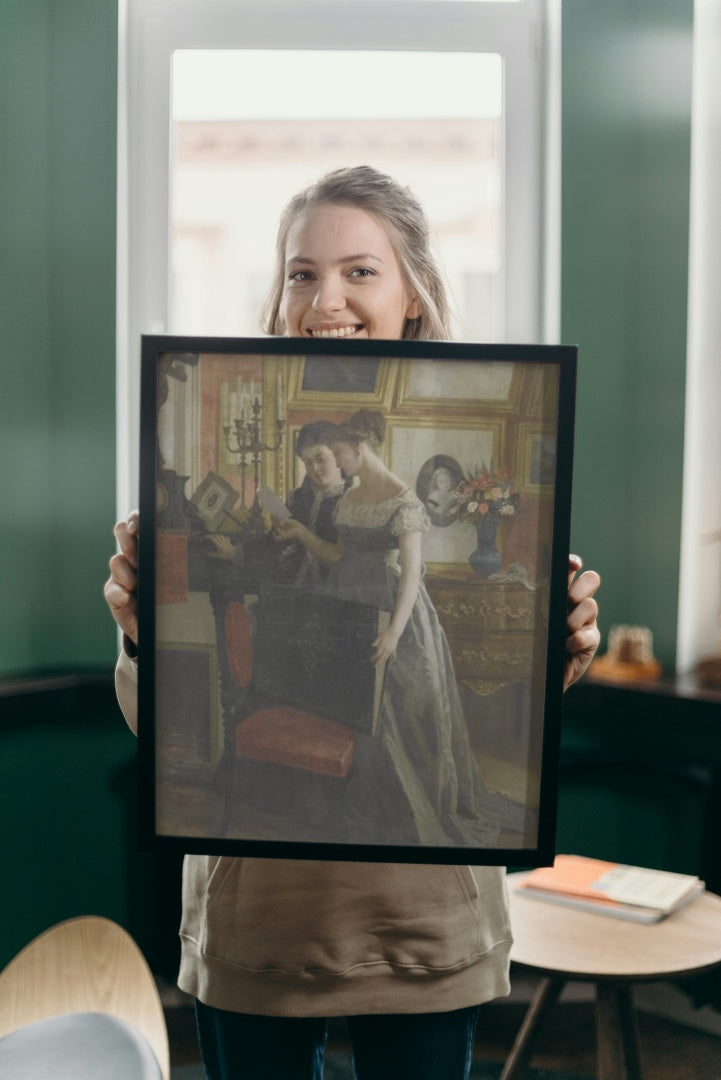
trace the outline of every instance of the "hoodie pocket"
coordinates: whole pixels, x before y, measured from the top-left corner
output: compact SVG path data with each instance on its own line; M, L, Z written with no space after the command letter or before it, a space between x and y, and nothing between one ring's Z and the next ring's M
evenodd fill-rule
M183 932L196 940L205 954L247 969L297 973L314 971L341 974L358 967L377 965L428 970L446 970L464 966L508 936L508 922L500 867L434 866L288 861L189 856L185 883Z

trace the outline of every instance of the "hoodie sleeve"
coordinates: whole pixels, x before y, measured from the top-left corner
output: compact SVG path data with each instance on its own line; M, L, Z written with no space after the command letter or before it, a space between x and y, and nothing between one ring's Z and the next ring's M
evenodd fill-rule
M115 672L115 682L116 692L119 704L125 718L132 731L137 735L137 698L138 670L137 659L133 658L124 648L118 659Z

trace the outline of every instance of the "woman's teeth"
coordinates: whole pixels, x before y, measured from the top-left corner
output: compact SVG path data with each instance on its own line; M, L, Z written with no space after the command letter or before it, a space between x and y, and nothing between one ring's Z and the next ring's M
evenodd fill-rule
M360 326L350 326L328 329L323 329L317 330L313 329L309 330L312 337L329 338L348 337L356 333Z

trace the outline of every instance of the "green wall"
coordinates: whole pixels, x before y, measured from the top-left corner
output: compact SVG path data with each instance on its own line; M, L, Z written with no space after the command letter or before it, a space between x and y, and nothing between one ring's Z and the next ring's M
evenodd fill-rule
M112 661L116 638L101 597L114 517L114 400L116 77L117 59L116 0L0 0L0 194L0 316L3 386L0 402L0 446L7 473L0 554L4 570L0 624L0 675L43 667L103 665ZM562 340L581 346L572 544L603 574L602 630L617 622L645 623L654 631L658 656L670 667L674 660L681 494L688 219L692 0L567 0L563 8Z
M5 478L0 546L0 675L61 666L110 669L116 638L100 592L113 542L114 472L116 0L0 0L0 340L1 344L0 441ZM568 0L564 6L562 338L581 346L573 544L603 576L602 626L621 621L648 623L655 632L658 655L670 665L674 651L681 487L689 169L691 0ZM135 743L119 717L110 686L101 700L84 694L56 706L37 694L0 710L6 831L2 842L13 869L13 887L4 894L0 963L52 920L91 911L118 918L151 950L160 925L170 954L176 942L177 865L138 856L134 839Z
M0 559L3 568L0 611L0 675L59 667L85 668L112 664L116 638L100 590L113 544L111 530L115 514L115 221L117 0L0 0L0 330L3 381L0 396L0 453L5 464Z
M562 341L579 344L579 376L572 544L602 576L601 627L605 634L612 623L644 624L653 630L657 657L672 669L675 653L682 475L688 237L692 17L693 0L568 0L563 6Z

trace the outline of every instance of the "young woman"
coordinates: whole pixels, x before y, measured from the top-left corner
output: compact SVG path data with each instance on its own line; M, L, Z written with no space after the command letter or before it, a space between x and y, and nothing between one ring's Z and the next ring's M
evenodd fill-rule
M337 532L332 515L339 500L349 485L343 476L328 441L333 426L321 421L304 424L298 433L295 449L296 454L303 462L306 474L299 487L290 492L286 502L290 514L321 540L332 543L337 540ZM325 579L327 570L305 546L294 542L283 547L279 554L279 579L296 585L319 585ZM282 535L276 530L276 536Z
M296 438L295 453L304 463L305 475L300 485L291 491L286 500L286 506L293 518L308 528L310 532L327 542L335 542L337 534L333 520L333 509L348 485L327 442L328 434L335 426L321 420L303 425ZM289 543L277 543L282 539L280 531L277 527L273 533L245 545L237 544L227 535L211 534L206 537L209 558L223 559L257 567L260 577L295 585L318 586L326 576L326 568L301 544L291 539Z
M426 506L432 523L443 526L451 523L457 518L459 507L457 496L455 490L456 484L450 470L444 466L439 466L434 471L431 477L426 502Z
M186 856L184 871L180 986L196 998L201 1051L209 1080L291 1080L321 1077L328 1016L348 1016L358 1080L462 1080L468 1075L479 1004L508 993L510 930L503 869L492 867L335 863ZM448 308L440 275L430 253L426 220L420 204L408 190L369 167L335 171L295 197L285 211L279 229L276 270L265 330L302 337L449 338ZM121 552L112 558L105 594L113 615L127 637L117 674L118 695L129 724L135 724L137 670L132 658L137 640L136 578L138 518L135 512L114 528ZM600 579L593 571L577 576L581 560L570 558L566 686L582 675L598 647L595 594ZM378 644L378 657L391 656L398 645L393 631Z

